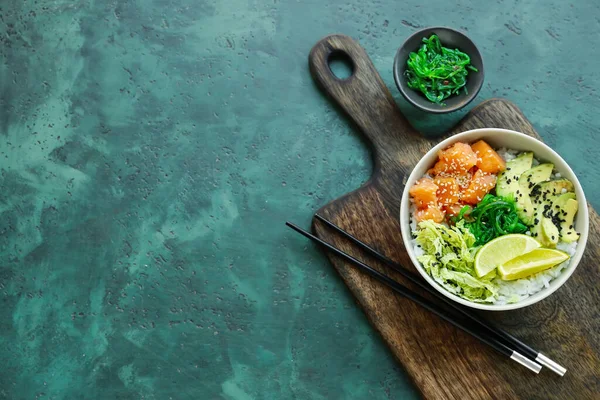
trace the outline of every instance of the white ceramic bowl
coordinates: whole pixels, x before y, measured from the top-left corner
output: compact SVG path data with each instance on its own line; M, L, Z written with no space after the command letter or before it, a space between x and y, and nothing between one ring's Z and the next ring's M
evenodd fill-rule
M564 160L552 149L540 141L525 134L510 130L491 128L486 128L467 131L453 136L443 141L431 149L417 164L408 178L401 200L400 215L400 223L403 241L406 249L413 263L419 272L428 283L445 296L461 304L474 308L485 310L501 311L519 309L536 303L550 295L566 282L572 274L580 261L587 243L589 222L587 202L580 183L572 170ZM575 221L575 228L580 234L577 248L568 265L559 276L550 282L548 287L517 303L500 305L475 303L464 299L449 292L433 280L417 260L413 248L410 224L410 209L409 188L431 168L436 161L439 150L443 149L457 142L472 143L482 138L495 149L504 147L510 149L521 151L533 151L536 159L553 163L556 169L562 176L573 183L579 206Z

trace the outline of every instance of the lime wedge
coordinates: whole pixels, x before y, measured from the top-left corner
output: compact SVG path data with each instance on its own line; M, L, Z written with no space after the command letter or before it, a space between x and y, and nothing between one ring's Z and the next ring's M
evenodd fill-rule
M518 234L509 234L497 238L489 242L480 248L475 257L475 272L478 277L483 277L499 266L506 262L540 247L540 243L528 235Z
M533 274L543 271L561 263L569 259L569 255L562 251L554 249L543 248L539 248L519 256L509 261L498 267L498 271L502 280L514 280L524 278Z

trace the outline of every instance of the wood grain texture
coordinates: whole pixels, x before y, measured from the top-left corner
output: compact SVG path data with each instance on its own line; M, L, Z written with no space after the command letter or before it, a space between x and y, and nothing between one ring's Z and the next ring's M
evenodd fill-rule
M590 235L585 255L576 271L565 285L550 297L535 305L517 311L484 313L486 317L564 365L569 370L562 379L546 370L536 376L503 357L478 341L396 294L333 255L328 256L375 328L407 371L425 398L436 399L600 399L600 322L599 303L600 218L590 206ZM324 92L334 100L360 128L373 147L374 169L371 178L363 187L328 204L318 212L324 216L408 268L414 269L403 246L398 218L400 200L406 178L419 159L435 144L418 135L402 115L364 50L350 37L332 34L314 45L309 57L311 73ZM504 100L492 99L472 110L449 134L477 128L494 127L516 130L539 138L532 126L514 104ZM312 228L317 236L358 257L369 261L371 265L402 282L400 276L357 250L350 244L315 221ZM345 80L339 80L331 72L327 64L328 57L337 52L345 52L354 62L354 74Z

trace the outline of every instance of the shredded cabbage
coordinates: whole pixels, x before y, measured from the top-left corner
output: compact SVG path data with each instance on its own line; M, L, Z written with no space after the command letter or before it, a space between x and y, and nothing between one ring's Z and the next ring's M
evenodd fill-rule
M491 281L495 275L495 271L481 278L476 277L474 270L474 259L477 249L474 245L476 241L475 237L465 225L465 221L460 221L455 225L450 227L427 220L419 223L419 229L415 234L416 242L425 253L417 258L432 278L450 292L468 300L478 302L494 302L499 289Z

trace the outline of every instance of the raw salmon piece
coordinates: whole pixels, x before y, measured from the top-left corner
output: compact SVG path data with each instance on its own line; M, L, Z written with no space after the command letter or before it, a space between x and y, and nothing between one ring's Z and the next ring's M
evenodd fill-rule
M480 170L477 170L473 176L468 188L462 192L461 197L461 201L465 203L472 204L476 204L482 200L482 198L494 188L496 184L496 175L487 174Z
M469 145L464 143L458 142L446 149L440 151L438 156L441 163L440 168L435 169L439 171L438 173L444 172L450 174L458 173L460 174L466 172L476 165L477 161L477 156ZM444 171L440 171L443 167Z
M458 183L456 179L452 177L434 177L434 182L438 187L437 194L436 192L438 203L443 206L447 205L451 205L459 201L460 189Z
M414 185L410 188L409 193L412 197L414 201L417 208L423 208L431 204L437 205L437 194L438 186L434 183L433 179L427 177L416 181Z
M428 170L428 174L433 176L444 175L448 175L449 173L449 167L447 163L444 161L440 160L438 161L437 161L433 168L432 168Z
M460 214L460 212L465 205L466 204L457 203L455 204L449 205L444 207L443 210L445 211L446 215L452 217L452 216L456 216Z
M471 145L472 150L473 150L477 157L477 167L484 172L491 174L496 174L505 170L506 166L505 160L483 140L481 140Z
M432 220L435 222L439 223L444 220L445 214L437 205L431 205L425 208L419 209L415 212L415 218L418 223L425 220Z

